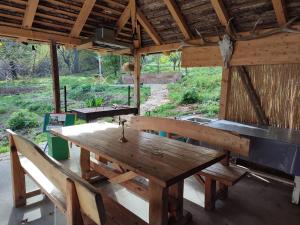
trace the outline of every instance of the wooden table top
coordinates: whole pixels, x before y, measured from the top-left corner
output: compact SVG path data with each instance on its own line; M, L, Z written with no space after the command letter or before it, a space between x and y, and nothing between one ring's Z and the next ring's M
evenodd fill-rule
M109 123L91 123L86 124L51 129L51 133L70 141L91 152L98 154L119 165L151 180L162 186L166 187L192 175L213 164L225 157L224 153L203 147L193 145L152 134L135 130L130 128L125 128L125 136L129 141L122 144L119 140L123 129L117 125Z

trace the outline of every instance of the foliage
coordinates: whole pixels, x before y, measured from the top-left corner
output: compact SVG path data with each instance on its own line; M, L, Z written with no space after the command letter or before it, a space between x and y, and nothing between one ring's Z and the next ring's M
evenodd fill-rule
M38 121L37 116L36 114L23 109L17 112L14 112L10 117L8 121L8 127L13 130L17 130L25 128L32 128L38 126Z
M199 100L199 95L195 88L193 88L191 89L185 90L185 91L182 96L180 103L183 104L190 104L197 103Z
M85 104L86 104L87 107L98 107L102 106L104 102L104 98L100 97L96 98L97 97L93 97L90 99L86 100Z

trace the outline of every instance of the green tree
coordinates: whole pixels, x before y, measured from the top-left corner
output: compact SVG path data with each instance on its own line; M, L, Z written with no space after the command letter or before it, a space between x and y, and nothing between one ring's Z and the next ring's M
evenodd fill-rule
M179 52L172 52L169 57L169 59L173 64L173 68L174 72L176 70L176 66L178 66L179 69L181 56Z

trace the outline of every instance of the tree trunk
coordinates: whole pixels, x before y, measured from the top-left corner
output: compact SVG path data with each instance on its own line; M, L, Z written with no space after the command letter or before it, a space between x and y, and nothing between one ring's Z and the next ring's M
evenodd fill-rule
M78 73L80 72L79 61L79 53L77 49L75 47L73 50L74 59L73 66L73 73Z
M17 79L17 73L16 66L14 62L15 61L10 61L9 63L10 67L11 71L10 69L13 81L15 79Z

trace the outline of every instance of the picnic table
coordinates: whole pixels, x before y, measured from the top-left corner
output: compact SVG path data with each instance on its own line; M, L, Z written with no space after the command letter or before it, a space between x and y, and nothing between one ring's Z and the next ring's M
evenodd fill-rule
M144 132L135 130L131 128L125 128L125 136L128 141L124 143L118 141L122 135L122 128L117 125L109 123L89 123L87 124L52 129L51 133L70 141L81 147L80 163L81 163L82 177L87 178L91 168L90 153L95 153L110 162L118 165L123 169L124 173L120 175L123 180L126 175L132 178L134 173L148 179L149 221L149 225L163 225L170 224L170 221L188 221L192 215L183 211L183 197L184 179L202 170L219 161L225 157L224 153L203 147L193 145ZM170 213L170 208L176 209Z
M101 107L84 108L76 109L72 109L71 112L77 114L78 118L85 120L87 122L88 122L95 119L103 117L110 117L114 116L123 115L134 114L134 115L138 114L138 110L136 107L122 106L109 107L105 107L99 106Z

